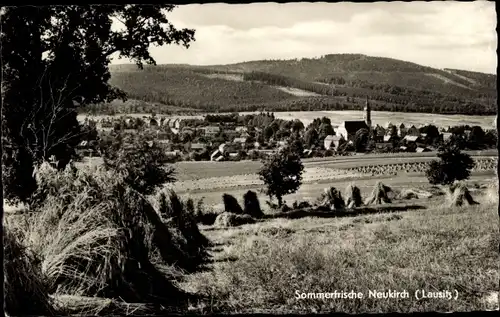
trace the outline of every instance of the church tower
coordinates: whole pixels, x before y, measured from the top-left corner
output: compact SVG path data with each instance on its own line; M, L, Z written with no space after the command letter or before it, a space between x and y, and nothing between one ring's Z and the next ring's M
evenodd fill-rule
M368 101L368 97L366 97L366 102L364 110L365 112L365 118L364 118L367 125L370 130L371 130L372 126L371 117L371 110L370 105Z

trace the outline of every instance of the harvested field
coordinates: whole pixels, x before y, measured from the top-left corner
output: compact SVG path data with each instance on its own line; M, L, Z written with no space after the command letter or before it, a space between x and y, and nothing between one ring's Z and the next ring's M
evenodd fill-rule
M427 205L428 209L411 210L343 218L305 217L298 219L279 218L235 228L220 230L206 230L206 235L219 246L212 251L215 261L211 266L211 270L192 275L181 285L186 289L204 294L213 300L200 304L200 309L205 312L240 313L326 313L330 312L363 313L415 312L434 311L444 312L484 310L493 307L490 298L497 291L499 278L497 246L499 242L496 209L491 205L474 206L469 208L454 208L430 207L434 202ZM338 299L334 300L308 299L298 299L296 294L327 292L335 290L361 292L366 296L361 300ZM456 300L433 298L422 300L415 299L415 292L422 289L427 291L442 290L458 291ZM408 291L409 299L381 299L368 297L370 289L382 292L389 290ZM389 206L381 206L380 212Z
M348 168L347 169L348 171L366 174L376 175L380 175L395 174L399 172L412 173L424 173L428 166L428 162L410 162L406 163L402 163L379 165L372 165ZM474 172L478 172L494 170L497 166L498 160L497 158L476 158L474 161L476 162L476 166L473 169ZM429 163L431 160L429 158Z
M224 176L205 178L193 180L178 181L170 185L179 192L221 189L226 188L256 186L262 186L263 182L259 178L258 174L245 174L247 175ZM311 167L313 168L305 168L303 176L303 183L315 182L321 180L348 179L362 177L361 173L350 172L343 170L338 170L327 168Z

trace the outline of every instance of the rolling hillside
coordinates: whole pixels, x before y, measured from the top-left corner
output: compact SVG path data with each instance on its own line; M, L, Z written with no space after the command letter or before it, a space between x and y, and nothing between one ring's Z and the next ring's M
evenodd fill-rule
M386 111L421 112L451 114L496 114L496 75L449 69L437 69L399 60L355 54L336 54L314 59L275 60L254 61L235 64L206 66L172 65L147 66L141 71L134 65L111 65L111 84L127 92L129 98L155 104L153 112L161 112L162 105L182 109L188 108L203 111L253 111L264 110L284 111L313 110L355 110L363 106L367 97L375 110Z

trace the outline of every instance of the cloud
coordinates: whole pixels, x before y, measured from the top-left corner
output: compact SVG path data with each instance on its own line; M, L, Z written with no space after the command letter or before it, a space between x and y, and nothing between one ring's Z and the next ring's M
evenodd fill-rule
M466 3L442 1L438 2L334 3L306 3L278 4L274 3L239 5L218 4L178 6L168 17L177 28L187 27L196 29L196 40L188 50L175 46L169 46L151 49L153 57L160 63L184 63L204 65L233 63L252 60L311 57L339 53L357 53L401 59L437 68L455 68L496 73L496 16L494 3L479 1Z

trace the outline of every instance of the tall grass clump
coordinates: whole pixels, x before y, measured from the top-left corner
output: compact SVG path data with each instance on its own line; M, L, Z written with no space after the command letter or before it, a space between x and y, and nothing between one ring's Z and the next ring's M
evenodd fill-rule
M163 220L167 225L172 241L173 250L166 254L162 254L162 250L159 251L165 261L169 264L175 264L182 269L189 271L195 270L203 261L207 255L206 248L210 243L208 239L199 231L194 213L194 203L184 203L176 193L171 190L159 192L156 198L158 206L158 210ZM177 254L173 259L171 254Z
M33 250L42 257L41 267L51 293L112 298L119 298L127 302L147 302L170 306L182 303L186 295L174 286L150 261L150 254L153 247L162 250L171 250L173 241L167 226L144 196L128 186L125 181L112 172L96 168L92 169L68 169L58 172L45 162L38 170L36 177L39 184L35 197L40 198L30 208L34 214L27 233L27 240Z
M3 240L4 242L4 304L5 312L9 315L15 316L24 315L55 315L56 311L49 295L48 288L44 281L44 276L42 272L40 260L37 255L31 252L22 244L21 240L17 234L8 228L4 228Z

